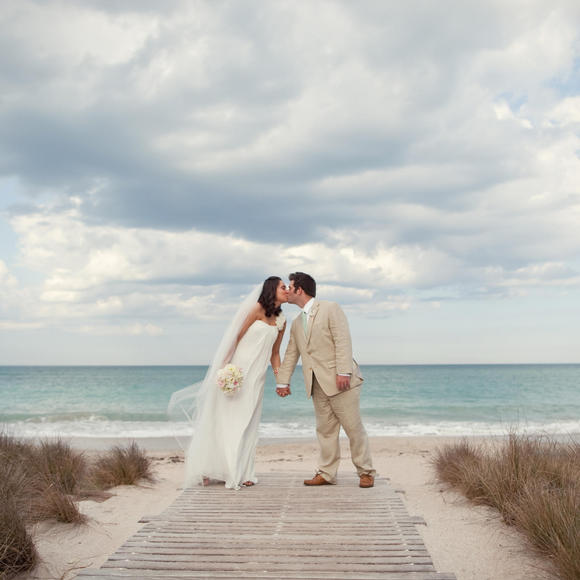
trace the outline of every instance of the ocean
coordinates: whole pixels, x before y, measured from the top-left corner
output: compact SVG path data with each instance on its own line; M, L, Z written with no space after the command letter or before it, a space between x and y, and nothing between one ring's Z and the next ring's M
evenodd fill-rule
M580 364L560 365L367 365L361 367L365 378L360 408L368 431L371 436L465 435L487 435L504 434L512 428L532 433L543 432L560 435L580 433ZM166 407L172 392L203 379L207 366L5 366L0 368L0 430L19 437L126 438L157 438L186 437L192 433L188 422L168 421ZM306 398L300 368L294 374L293 396L282 399L276 396L273 374L268 372L260 436L266 439L315 437L315 426L312 402Z

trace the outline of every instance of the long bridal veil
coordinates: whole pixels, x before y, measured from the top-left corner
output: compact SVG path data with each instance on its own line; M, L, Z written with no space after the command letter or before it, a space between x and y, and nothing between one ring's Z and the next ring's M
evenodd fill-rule
M194 434L207 404L211 403L212 397L207 396L217 388L216 378L217 373L231 357L240 331L246 318L256 303L261 293L262 284L258 284L245 298L232 319L214 355L208 370L203 380L173 393L168 406L168 415L173 419L180 420L187 419L194 426ZM212 412L208 407L207 411Z

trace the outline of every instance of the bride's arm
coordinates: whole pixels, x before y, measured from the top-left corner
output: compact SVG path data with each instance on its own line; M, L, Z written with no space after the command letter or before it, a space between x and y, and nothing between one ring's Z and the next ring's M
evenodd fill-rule
M279 331L278 336L274 344L272 349L272 353L270 361L275 375L277 375L279 368L281 364L280 353L280 346L282 341L286 326L284 323L283 329Z
M230 362L237 347L237 346L249 328L259 317L260 309L262 309L261 305L257 303L252 309L246 318L237 337L235 342L232 346L226 357L225 356L224 365Z

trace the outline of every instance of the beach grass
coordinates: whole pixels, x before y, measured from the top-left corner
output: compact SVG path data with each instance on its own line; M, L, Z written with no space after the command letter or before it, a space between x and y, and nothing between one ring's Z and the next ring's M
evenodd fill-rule
M57 487L65 493L70 494L75 494L86 480L89 467L88 461L83 453L72 449L70 445L61 440L42 440L35 446L36 464L36 469L49 484Z
M116 446L112 448L105 454L97 459L92 468L90 474L91 480L98 489L106 489L120 485L134 485L142 481L152 483L154 479L151 467L151 460L139 447L135 442L126 447Z
M49 520L78 525L86 522L86 516L78 509L78 501L85 498L104 499L111 496L101 490L120 485L134 485L142 480L152 482L153 478L150 460L134 442L126 448L115 447L105 454L92 461L62 440L44 440L37 443L22 441L0 432L0 578L4 579L34 568L39 560L30 531L32 523Z
M38 555L31 536L26 525L26 516L29 504L22 490L27 489L30 483L29 477L19 464L7 462L0 452L0 578L9 578L21 572L34 568L38 561Z
M505 440L491 444L475 444L467 440L440 448L433 461L438 480L447 484L459 491L474 503L489 506L497 510L508 525L513 525L523 533L534 550L553 564L549 571L562 580L577 580L580 576L580 442L561 442L545 436L533 436L510 433Z

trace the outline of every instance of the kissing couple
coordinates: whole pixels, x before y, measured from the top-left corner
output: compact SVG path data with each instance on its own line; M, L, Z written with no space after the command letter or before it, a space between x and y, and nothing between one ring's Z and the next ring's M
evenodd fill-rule
M238 490L257 483L254 466L266 375L269 361L276 377L276 393L283 398L291 395L290 380L297 363L301 357L307 396L313 399L319 448L318 467L313 478L304 481L305 485L313 486L335 484L340 458L339 432L342 427L349 439L352 461L360 478L360 487L367 488L374 486L375 472L373 468L368 437L360 416L360 390L363 380L358 365L353 359L350 333L346 317L338 303L316 300L316 282L309 274L298 272L290 274L288 288L278 276L270 276L243 301L224 335L203 381L172 394L169 410L182 409L194 425L194 433L186 454L184 486L207 485L211 479L225 482L225 487ZM298 306L302 311L292 324L288 346L281 363L280 347L287 323L280 307L286 302Z

